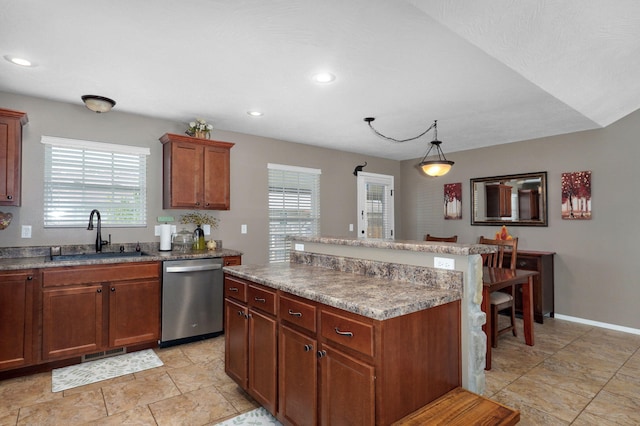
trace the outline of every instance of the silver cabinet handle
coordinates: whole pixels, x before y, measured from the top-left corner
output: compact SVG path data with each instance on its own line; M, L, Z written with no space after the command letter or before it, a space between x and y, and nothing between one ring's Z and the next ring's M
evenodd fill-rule
M305 345L304 346L304 351L307 352L312 350L314 346L307 344Z
M234 287L231 287L227 289L231 292L237 292L239 291L238 288Z
M294 312L290 309L289 308L288 313L289 315L297 317L302 317L302 313L300 312Z
M255 298L253 299L257 302L264 303L266 303L266 299L264 298L253 297Z
M335 326L335 331L338 335L350 337L353 337L353 333L351 332L345 332L341 331L336 327Z
M326 356L327 354L325 350L321 350L323 351L318 351L317 354L318 358L322 358Z

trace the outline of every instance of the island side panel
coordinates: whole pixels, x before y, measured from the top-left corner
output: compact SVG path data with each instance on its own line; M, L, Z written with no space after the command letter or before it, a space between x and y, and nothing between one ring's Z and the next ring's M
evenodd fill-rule
M456 387L461 386L462 369L461 364L461 302L457 301L421 311L379 322L375 338L376 350L376 424L390 424L429 403Z

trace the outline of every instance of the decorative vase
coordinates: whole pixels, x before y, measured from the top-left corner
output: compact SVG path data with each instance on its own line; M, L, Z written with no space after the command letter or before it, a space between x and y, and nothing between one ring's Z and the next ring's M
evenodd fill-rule
M205 250L206 248L206 243L205 239L204 232L200 226L198 224L194 232L194 249L197 250Z
M204 139L208 139L209 137L209 132L203 131L195 131L195 133L194 137Z

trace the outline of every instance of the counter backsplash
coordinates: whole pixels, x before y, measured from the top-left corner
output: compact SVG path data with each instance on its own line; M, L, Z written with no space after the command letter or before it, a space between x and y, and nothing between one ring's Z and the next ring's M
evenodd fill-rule
M329 255L309 252L291 251L290 262L331 269L339 271L392 280L406 281L424 285L433 288L462 290L463 275L462 271L448 270L404 264L382 262L363 259Z

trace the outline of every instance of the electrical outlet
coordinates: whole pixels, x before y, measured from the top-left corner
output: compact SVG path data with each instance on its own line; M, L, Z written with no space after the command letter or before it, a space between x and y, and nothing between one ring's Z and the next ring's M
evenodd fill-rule
M296 243L294 246L294 250L299 251L304 251L304 244L300 244Z
M247 232L247 226L246 224L242 224L241 227L241 232L242 234L246 234Z
M21 237L24 238L31 238L32 236L32 227L29 225L23 225L21 229Z
M444 269L451 270L455 269L455 260L451 258L448 258L434 257L434 267Z
M157 236L161 236L161 226L159 225L155 225L154 230L154 235Z
M349 224L349 231L352 232L354 231L354 224Z

